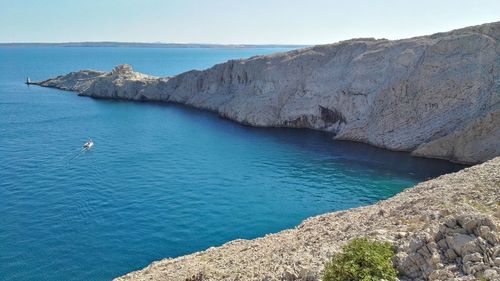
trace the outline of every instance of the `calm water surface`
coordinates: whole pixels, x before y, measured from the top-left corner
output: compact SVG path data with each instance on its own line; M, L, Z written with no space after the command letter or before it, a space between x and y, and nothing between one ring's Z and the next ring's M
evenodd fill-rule
M277 49L185 49L97 48L32 48L0 49L0 280L106 280L143 267L155 260L182 255L239 238L252 238L295 226L307 217L331 211L370 204L393 195L421 180L463 168L443 161L412 158L408 154L390 152L351 142L333 142L328 134L306 130L250 128L219 118L214 114L172 105L96 100L57 90L23 85L26 76L39 80L81 69L109 70L119 63L131 63L136 70L159 76L173 75L193 68L202 69L229 59L281 51ZM80 147L90 135L96 144L92 151L80 153Z

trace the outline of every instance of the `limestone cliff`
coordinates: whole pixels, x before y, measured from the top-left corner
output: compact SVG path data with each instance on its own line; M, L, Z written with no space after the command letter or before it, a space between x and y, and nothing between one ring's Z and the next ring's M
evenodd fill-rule
M413 151L414 155L447 159L458 162L471 163L482 162L500 154L500 21L432 35L394 41L369 39L356 39L265 56L258 56L247 59L232 60L202 71L191 71L168 78L158 78L134 72L129 66L121 66L109 73L81 71L38 83L39 85L77 91L82 95L96 97L175 102L214 111L225 117L254 126L277 126L309 128L333 132L336 139L360 141L392 150Z

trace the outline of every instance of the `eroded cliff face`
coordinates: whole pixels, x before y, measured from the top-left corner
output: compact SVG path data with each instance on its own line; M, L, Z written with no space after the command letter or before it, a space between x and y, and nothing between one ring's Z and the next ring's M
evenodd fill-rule
M191 71L169 78L158 78L134 72L129 66L121 66L109 73L82 71L42 82L38 85L77 91L82 95L95 97L176 102L216 112L223 116L245 124L256 126L275 126L309 128L333 132L336 139L358 141L393 150L412 151L417 156L442 158L458 162L471 163L483 162L500 154L500 44L500 22L426 36L394 41L367 39L358 39L271 55L228 61L203 71Z

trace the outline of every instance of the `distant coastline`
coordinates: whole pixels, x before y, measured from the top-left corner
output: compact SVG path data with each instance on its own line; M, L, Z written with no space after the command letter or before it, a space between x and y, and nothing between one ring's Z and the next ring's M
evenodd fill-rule
M261 45L257 44L216 44L194 43L151 43L129 42L67 42L63 43L0 43L0 48L5 47L115 47L138 48L239 48L299 48L308 47L311 45L275 44L265 44Z

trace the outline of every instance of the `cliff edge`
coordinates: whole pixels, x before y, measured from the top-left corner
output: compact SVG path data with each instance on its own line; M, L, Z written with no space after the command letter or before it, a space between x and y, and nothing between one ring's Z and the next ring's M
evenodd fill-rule
M334 133L336 139L358 141L393 150L409 151L418 156L439 158L470 164L483 162L500 154L500 21L432 35L400 40L355 39L276 54L229 61L202 71L189 71L173 77L160 78L137 73L128 65L119 66L111 72L81 71L36 83L38 85L76 91L82 95L100 98L114 98L147 101L175 102L213 111L229 119L255 126L310 128Z
M177 258L158 261L141 270L130 273L115 280L254 280L319 280L325 262L346 243L353 238L366 237L391 242L396 248L395 265L400 275L400 280L481 280L500 280L500 178L500 156L487 162L416 185L389 199L370 206L326 214L310 218L295 228L252 240L236 240L219 247Z

